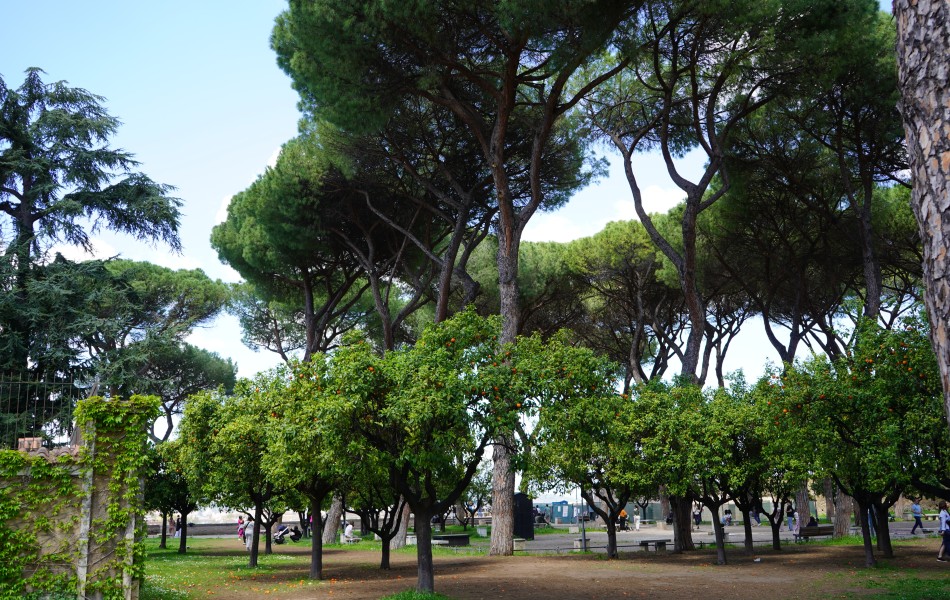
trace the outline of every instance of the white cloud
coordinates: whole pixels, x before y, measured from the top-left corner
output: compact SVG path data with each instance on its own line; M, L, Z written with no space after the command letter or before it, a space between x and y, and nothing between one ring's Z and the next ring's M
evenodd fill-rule
M602 185L585 190L578 194L565 206L553 213L539 213L533 216L525 230L523 240L535 242L544 241L567 242L578 238L591 236L602 230L609 221L638 220L633 201L626 187L617 185L610 186ZM656 185L649 185L642 190L644 207L648 213L665 213L684 199L684 193L676 187L669 188Z
M657 213L665 213L685 199L685 193L678 188L666 188L656 185L651 185L641 190L644 208L648 214ZM633 199L631 198L615 202L614 209L616 216L613 220L638 220Z
M233 196L229 195L224 197L221 201L218 209L215 215L215 224L219 224L223 222L227 219L227 214L228 208Z
M101 239L94 238L90 240L92 246L91 251L87 251L80 246L63 244L58 244L50 248L48 255L51 260L57 253L60 253L66 259L76 262L98 259L106 259L114 257L121 253L115 247Z
M266 163L268 167L272 168L276 167L277 161L281 152L282 148L278 146L278 148L274 150L268 159Z
M567 217L557 213L541 213L534 216L525 230L522 240L532 242L551 241L564 243L580 237L584 237L596 233L596 229L591 230L592 225L588 224L580 225Z
M252 377L257 373L274 367L282 362L278 354L265 350L253 351L241 342L242 333L237 317L225 313L218 316L216 320L206 327L195 329L187 339L190 344L216 353L225 358L231 358L238 366L238 376L243 377Z

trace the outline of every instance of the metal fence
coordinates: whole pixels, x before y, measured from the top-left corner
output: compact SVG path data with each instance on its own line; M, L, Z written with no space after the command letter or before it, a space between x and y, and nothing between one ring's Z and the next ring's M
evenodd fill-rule
M50 448L69 444L73 429L72 416L76 401L85 395L85 390L74 384L71 377L32 379L0 373L0 449L16 449L20 438L32 438L33 445L39 444Z

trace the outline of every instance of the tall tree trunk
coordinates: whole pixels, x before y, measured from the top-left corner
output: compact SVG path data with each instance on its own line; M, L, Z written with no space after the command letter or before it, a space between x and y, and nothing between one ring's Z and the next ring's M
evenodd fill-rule
M854 507L854 503L853 499L838 488L836 498L834 516L834 532L833 537L838 538L849 535Z
M392 541L391 546L394 549L403 548L406 544L406 538L408 530L411 512L409 505L407 503L403 505L402 512L402 516L397 533Z
M810 501L807 481L802 483L802 484L796 492L796 497L795 504L799 515L799 519L802 524L807 523L810 512Z
M508 435L500 443L496 443L493 448L493 482L491 511L492 515L491 537L489 555L512 555L514 550L513 546L514 534L514 502L515 476L509 451L507 445L513 441L513 436Z
M343 499L338 495L334 495L331 504L323 530L322 539L324 545L335 543L343 512Z
M833 479L829 477L825 477L823 480L823 493L825 502L826 516L827 518L832 519L835 514L835 505L834 500L835 488Z
M504 432L497 438L493 448L492 509L492 525L489 555L512 555L514 551L514 507L515 475L510 454L515 446L515 439L512 432ZM497 263L499 274L500 310L502 318L502 330L498 346L514 342L518 334L521 316L519 303L517 279L519 265L518 256L520 244L520 231L514 219L502 217L502 223L498 230L499 247L497 255Z
M912 206L918 222L923 243L925 296L931 327L931 339L939 364L944 393L945 416L950 414L950 209L950 96L947 73L950 66L950 3L945 0L894 0L893 9L897 23L897 48L899 83L901 94L900 108L903 118L912 179Z
M661 486L659 490L659 494L660 516L661 519L665 518L669 513L670 515L671 507L670 496L666 492L666 486Z
M670 496L670 503L673 516L674 542L674 552L690 551L695 549L692 537L691 503L689 499L676 496Z

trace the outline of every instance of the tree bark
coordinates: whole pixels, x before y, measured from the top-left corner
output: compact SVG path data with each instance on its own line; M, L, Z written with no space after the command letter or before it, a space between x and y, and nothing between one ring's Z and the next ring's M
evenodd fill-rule
M512 555L514 550L513 544L514 536L514 500L515 478L507 443L511 440L510 435L507 440L493 446L493 483L491 512L492 516L491 541L489 555Z
M724 528L719 518L718 511L720 507L716 507L712 512L713 529L715 533L715 537L717 557L717 565L727 565L727 559L724 546ZM713 509L714 507L710 507L708 508Z
M260 503L255 503L254 516L252 532L252 542L250 550L249 567L254 568L258 566L258 549L260 534L260 527L263 511Z
M320 511L321 509L322 499L311 498L310 513L313 520L311 535L311 560L309 578L317 580L322 579L322 568L323 524Z
M799 517L800 522L803 524L808 522L808 518L810 514L810 503L808 485L805 481L796 492L796 498L795 503Z
M846 536L850 533L850 529L853 512L854 503L852 498L845 494L839 487L837 494L835 505L834 533L832 537L837 538Z
M825 501L826 517L830 519L835 515L835 509L834 496L835 490L834 481L829 477L825 477L823 480L823 493Z
M405 547L406 543L406 538L408 530L411 510L408 504L403 504L402 515L397 533L391 544L391 548L396 549Z
M868 567L874 567L876 564L870 532L868 520L868 507L855 500L855 504L858 510L858 519L861 527L866 565Z
M431 514L422 514L416 510L415 517L416 517L415 528L417 540L417 552L418 572L417 591L425 593L430 593L434 591L434 570L432 552Z
M187 550L187 541L188 519L189 512L181 512L180 514L182 527L181 528L181 534L179 540L178 554L185 554Z
M754 546L752 536L751 511L749 508L742 510L743 520L744 528L743 526L744 534L744 549L747 554L754 554Z
M167 532L168 518L168 514L164 512L161 513L162 519L161 532L160 549L167 549Z
M900 111L903 118L913 186L911 203L918 223L923 244L923 266L927 311L931 326L931 341L938 360L944 392L945 417L950 414L950 87L947 82L950 65L950 3L945 0L894 0L893 9L897 23L897 50L899 85L901 92Z
M338 495L334 495L331 504L323 530L322 539L324 545L336 543L336 538L343 512L343 503L342 498Z
M894 558L894 554L889 531L889 519L887 507L880 503L873 503L876 520L875 525L877 536L877 546L879 550L884 558Z
M492 524L489 554L509 556L514 553L514 505L515 477L510 454L514 447L514 435L510 432L503 432L497 439L493 447L492 510ZM503 323L498 347L514 342L519 332L520 316L517 277L519 265L520 231L517 221L510 217L506 220L503 214L498 232L499 246L496 259L499 273L499 288L500 310ZM499 203L503 205L504 199L499 197Z
M675 496L670 496L670 503L673 516L674 540L674 552L690 551L695 549L692 538L691 503L689 499Z

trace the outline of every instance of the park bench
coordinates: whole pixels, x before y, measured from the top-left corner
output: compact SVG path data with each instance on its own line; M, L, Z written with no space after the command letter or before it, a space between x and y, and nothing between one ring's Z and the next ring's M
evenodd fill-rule
M796 537L798 539L802 539L806 540L812 537L825 536L832 536L834 533L834 525L819 525L817 526L809 526L801 527Z
M668 543L672 541L669 539L643 539L645 540L640 540L639 545L646 550L649 551L652 545L656 551L665 550L667 542Z
M352 536L348 537L341 533L340 538L340 544L350 544L359 542L363 539L357 536Z
M459 533L457 534L434 534L432 538L434 545L437 541L441 541L450 546L466 546L470 545L470 534L465 534Z
M938 518L939 514L935 513L928 513L922 515L922 519L925 520L932 520L936 521Z

